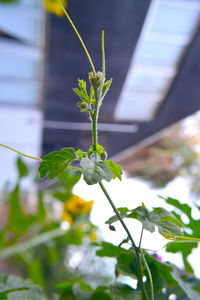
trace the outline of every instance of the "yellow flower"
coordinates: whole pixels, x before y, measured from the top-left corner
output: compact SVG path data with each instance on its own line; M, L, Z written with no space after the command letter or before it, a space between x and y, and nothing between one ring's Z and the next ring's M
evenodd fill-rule
M93 242L95 242L97 239L97 234L95 232L91 232L89 235L90 240Z
M53 13L59 16L63 16L64 14L64 12L61 6L58 1L59 0L43 0L45 9L50 13ZM60 0L60 1L64 7L65 9L67 5L67 1L65 0Z
M65 210L63 210L62 217L62 221L65 221L69 223L70 224L74 223L73 222L73 219L71 215Z
M85 215L89 213L91 211L93 204L94 201L86 201L78 196L72 194L70 198L65 202L62 214L62 217L61 217L63 221L66 221L71 224L75 221L76 217L80 215Z
M65 203L64 209L70 213L71 214L76 216L77 215L82 215L87 214L91 211L93 204L94 201L86 201L78 196L74 195L72 195L70 199Z

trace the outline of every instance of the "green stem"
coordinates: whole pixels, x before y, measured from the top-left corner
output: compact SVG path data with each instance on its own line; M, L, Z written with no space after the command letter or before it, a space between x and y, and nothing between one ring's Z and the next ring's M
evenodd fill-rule
M92 60L88 50L86 46L77 29L76 28L76 27L72 20L65 9L61 1L59 0L58 0L59 4L61 7L70 24L75 32L75 33L77 36L85 52L92 69L93 73L96 74L96 71Z
M66 168L70 169L82 172L84 171L84 169L75 167L73 166L69 166Z
M151 272L145 258L142 250L141 249L141 245L144 231L144 227L142 225L142 229L140 237L139 246L140 257L142 257L143 262L147 272L149 279L150 284L151 296L151 300L154 300L154 293L153 284ZM142 265L141 259L140 261L141 265Z
M156 299L154 297L154 293L153 282L151 272L146 260L144 255L143 252L144 251L139 252L141 253L142 259L148 275L150 284L151 298L151 300L152 300Z
M110 196L107 191L102 182L99 183L99 184L101 188L109 202L117 217L127 234L128 237L132 244L136 257L137 266L138 272L138 282L142 292L142 300L148 300L146 293L146 292L143 281L142 268L139 249L136 245L129 231L129 230L121 217Z
M98 99L95 101L97 101L94 113L91 117L92 121L92 144L94 153L96 153L98 141L98 133L97 124L98 118L99 108Z
M27 241L16 244L8 247L3 250L0 250L0 259L4 259L15 255L20 254L37 246L41 244L43 244L53 239L63 235L67 232L59 227L58 229L52 230L41 234Z
M92 122L92 133L93 145L93 149L95 153L95 157L97 156L96 153L96 146L98 143L98 133L97 126L100 102L102 100L101 98L101 94L105 78L105 48L104 35L104 31L102 31L102 71L103 75L104 75L100 86L100 90L98 94L96 92L95 94L95 98L96 102L94 112L91 116L91 113L90 115Z
M104 29L102 32L102 72L105 77L105 44L104 33Z
M144 227L142 225L142 229L140 237L139 245L139 249L141 249L142 238L143 238Z
M21 155L28 158L42 162L44 160L37 158L36 158L32 156L27 155L17 150L3 144L0 144L0 146L4 147L17 153L20 155Z

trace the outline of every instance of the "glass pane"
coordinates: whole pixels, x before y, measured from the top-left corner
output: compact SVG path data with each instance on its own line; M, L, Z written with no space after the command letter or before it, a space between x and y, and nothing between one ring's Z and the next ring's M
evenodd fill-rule
M190 35L193 31L200 17L200 4L199 6L199 10L197 7L195 8L184 6L184 0L182 6L182 7L176 5L176 1L171 1L171 3L162 3L162 1L161 1L158 8L156 12L156 14L151 27L150 26L150 31L164 34L185 35ZM187 2L190 3L190 1Z
M133 91L146 92L161 92L167 88L168 84L167 85L168 80L166 80L166 77L160 77L149 74L144 74L146 73L140 74L135 72L131 72L129 75L125 86L127 90L133 92Z
M9 78L14 78L19 79L17 78L26 79L32 79L32 80L36 79L39 75L39 61L34 60L29 57L23 56L16 54L16 55L8 53L2 52L0 47L0 79L3 77L8 79L9 81Z
M36 105L38 101L39 95L39 90L38 83L36 82L20 80L22 81L14 81L8 80L10 81L4 80L0 80L0 92L1 90L0 99L0 103L9 104L15 104L32 105Z
M31 0L18 0L18 3L20 3L20 5L31 7L35 8L43 6L43 2L42 4L43 1L39 0L33 0L35 1Z
M127 92L123 93L123 98L120 99L115 114L115 118L118 119L124 120L147 121L152 119L157 109L161 99L162 99L162 95L158 93L130 93Z
M42 35L41 37L42 29L41 31L42 25L42 15L39 16L34 10L28 9L22 9L20 5L11 6L11 7L7 5L0 5L0 26L1 30L11 35L20 39L25 40L33 44L39 44L41 41Z
M156 64L161 65L173 65L178 63L178 60L183 50L183 47L181 46L171 44L147 42L144 41L140 47L139 46L136 58L135 63L139 64L152 65Z

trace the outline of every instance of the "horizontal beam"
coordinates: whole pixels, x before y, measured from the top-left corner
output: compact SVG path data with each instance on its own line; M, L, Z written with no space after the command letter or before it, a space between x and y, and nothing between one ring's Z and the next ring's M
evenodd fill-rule
M90 131L91 129L91 123L81 122L68 122L58 121L44 120L43 123L43 127L48 129L65 130ZM138 130L138 126L131 124L132 125L124 124L102 123L99 123L98 126L99 131L112 132L133 133L137 131Z

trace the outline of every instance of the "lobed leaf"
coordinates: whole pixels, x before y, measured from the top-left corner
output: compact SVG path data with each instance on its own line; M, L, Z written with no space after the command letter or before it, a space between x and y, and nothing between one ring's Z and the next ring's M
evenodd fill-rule
M80 99L88 103L90 102L90 97L88 95L86 87L86 82L84 80L80 80L79 78L78 82L79 90L78 88L74 88L73 90L77 95Z
M192 273L194 272L187 258L192 252L193 249L198 247L198 239L193 239L194 236L198 238L200 237L199 224L199 220L197 220L193 219L192 214L192 208L187 204L180 203L179 201L170 197L164 198L166 197L159 197L163 199L169 204L176 208L179 212L179 213L175 213L181 221L181 218L179 214L181 212L180 211L186 215L189 219L189 223L187 224L188 223L185 224L187 228L188 228L192 231L192 235L187 233L187 231L184 235L186 236L184 238L186 239L184 243L177 242L177 238L170 239L175 241L167 244L166 251L169 252L175 253L180 252L182 255L185 268L187 272ZM191 242L188 241L191 239Z
M118 217L115 215L111 217L105 222L105 224L109 224L110 225L115 222L119 221ZM125 218L129 217L128 216L127 212L119 212L119 214L121 218L121 219Z
M178 221L173 215L173 214L164 209L165 208L157 207L159 208L154 208L152 212L150 214L150 219L157 225L159 233L165 233L180 236L182 236L182 231L181 233L180 227L183 227L183 224Z
M107 81L103 84L102 93L101 95L102 99L103 99L109 90L112 83L112 79L111 79Z
M97 250L96 253L98 256L103 257L116 257L116 258L120 256L121 254L125 254L128 253L128 250L124 249L107 242L101 242L101 243L97 245L101 247L101 249Z
M126 217L131 218L132 218L136 219L141 222L145 230L150 231L152 234L155 230L155 224L151 219L150 213L143 203L142 206L140 206L133 210L133 212Z
M143 205L139 207L133 210L133 211L129 216L128 214L128 218L134 218L140 221L143 225L144 229L151 232L152 234L155 230L155 226L157 226L160 234L166 233L178 236L182 236L182 233L179 227L183 225L178 222L178 221L171 213L160 207L158 208L154 208L152 212L149 212L147 208Z
M64 148L59 151L53 152L50 153L45 156L44 155L43 162L40 164L39 169L40 177L43 178L46 176L48 176L50 180L54 178L63 172L69 165L71 163L76 159L75 151L74 148L70 147L71 148Z
M109 167L110 172L111 170L112 176L113 179L118 178L120 180L121 180L122 170L121 166L115 163L111 160L106 160L105 162Z
M84 159L83 157L80 163L84 171L83 173L84 179L88 185L92 185L102 181L103 180L110 181L112 178L112 174L109 169L108 165L104 162L97 162L93 161L86 157Z

